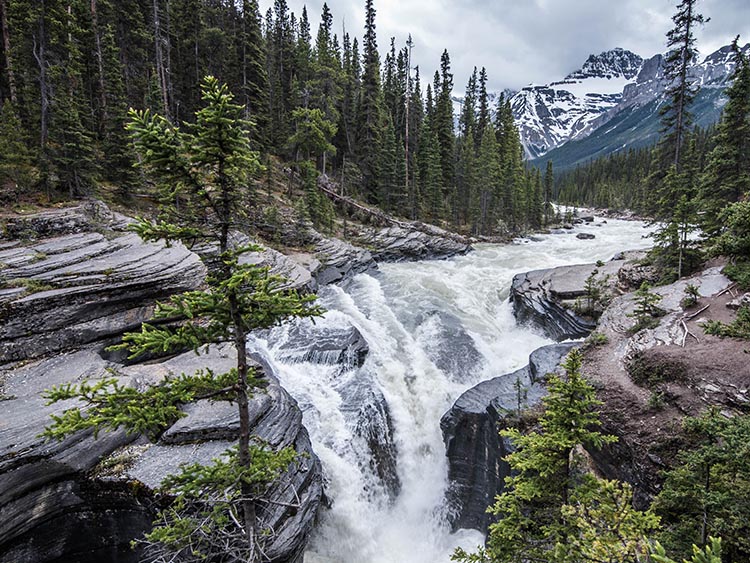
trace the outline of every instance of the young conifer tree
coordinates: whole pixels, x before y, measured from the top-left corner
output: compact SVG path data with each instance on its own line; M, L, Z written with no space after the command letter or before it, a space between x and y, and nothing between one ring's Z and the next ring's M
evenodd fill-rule
M550 375L548 383L549 395L543 399L544 412L539 421L540 431L524 433L515 428L501 431L502 436L511 440L516 449L505 458L511 468L511 475L506 478L505 488L488 511L501 519L490 526L486 547L472 554L458 548L451 559L467 563L591 563L636 561L648 549L643 537L657 526L658 520L650 511L640 512L632 508L632 491L627 484L599 479L585 472L576 450L582 446L599 449L617 438L601 433L595 391L580 374L582 353L574 349L562 364L566 372L565 378Z
M140 332L126 334L118 348L128 350L133 357L192 349L198 352L208 343L233 342L237 353L236 367L221 375L208 369L164 381L161 385L140 391L120 385L116 378L54 388L47 393L50 402L78 398L85 407L65 410L46 431L46 436L58 439L78 430L124 428L130 432L142 432L154 437L181 416L180 405L200 398L225 399L238 404L240 444L209 466L193 465L183 467L180 473L165 480L163 486L177 501L159 514L154 531L147 536L146 544L152 561L180 560L187 561L210 560L219 553L233 560L256 561L262 534L258 534L254 502L267 486L294 458L293 450L274 452L251 441L248 405L251 391L263 383L260 375L247 365L246 338L252 330L271 327L287 319L321 314L311 303L315 296L300 297L297 292L283 289L284 279L270 275L266 268L242 263L243 254L258 247L234 244L232 234L246 222L245 211L252 203L251 180L261 169L258 154L250 148L242 107L235 104L228 88L209 75L202 83L203 108L196 112L196 122L177 129L166 119L147 111L131 111L129 129L145 170L160 189L160 212L156 222L140 218L132 228L146 241L197 243L215 250L216 258L210 261L206 289L180 294L156 306L154 320L183 319L176 324L143 324Z

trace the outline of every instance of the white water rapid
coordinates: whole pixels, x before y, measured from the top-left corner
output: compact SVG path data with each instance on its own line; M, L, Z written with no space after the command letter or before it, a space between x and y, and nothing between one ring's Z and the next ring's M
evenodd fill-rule
M266 339L251 344L270 361L285 387L299 402L314 448L322 461L331 508L323 511L305 558L306 563L447 563L456 545L472 548L484 541L479 532L462 530L452 535L446 522L444 495L447 485L447 465L439 420L461 393L478 382L523 367L534 349L551 342L528 328L516 326L508 298L509 287L516 272L610 259L617 251L651 246L642 223L610 220L604 225L581 226L570 234L544 235L510 245L478 245L475 251L455 259L381 265L379 273L359 275L342 286L331 286L320 290L320 302L328 311L323 319L275 329ZM295 347L301 329L314 336L362 334L370 349L361 368L350 356L348 365L342 365L337 351L306 354L303 346ZM577 231L595 234L594 240L577 240ZM388 477L395 470L398 480Z

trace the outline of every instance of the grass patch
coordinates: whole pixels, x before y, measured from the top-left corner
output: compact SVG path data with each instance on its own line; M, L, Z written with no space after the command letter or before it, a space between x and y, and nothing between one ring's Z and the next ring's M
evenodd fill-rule
M729 337L738 338L747 340L750 339L750 307L745 306L738 310L736 319L730 324L723 323L719 321L708 321L700 325L706 334L722 337Z
M594 347L606 345L609 341L609 338L605 334L598 332L592 332L589 336L585 341L585 346L590 347Z
M30 278L17 278L15 279L0 281L0 288L6 289L13 288L24 288L27 293L36 293L53 289L56 289L52 285Z

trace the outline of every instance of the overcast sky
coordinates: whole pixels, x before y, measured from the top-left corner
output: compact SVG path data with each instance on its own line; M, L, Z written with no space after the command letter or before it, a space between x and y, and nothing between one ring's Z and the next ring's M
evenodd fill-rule
M375 0L378 43L381 53L387 49L391 36L396 37L397 47L403 46L410 32L414 40L413 63L420 65L422 77L431 77L438 65L440 55L446 47L450 53L456 91L462 91L474 66L487 68L490 90L517 89L530 83L545 83L561 78L580 67L587 57L615 47L627 48L645 58L665 50L665 35L672 25L671 18L678 0ZM712 20L696 33L700 53L704 56L729 43L739 33L743 44L750 42L750 0L700 0L698 4L699 11ZM327 0L333 14L335 31L340 36L343 25L351 35L363 36L365 0ZM291 11L299 15L304 4L307 8L314 38L324 0L287 0ZM273 5L273 0L259 0L263 12Z

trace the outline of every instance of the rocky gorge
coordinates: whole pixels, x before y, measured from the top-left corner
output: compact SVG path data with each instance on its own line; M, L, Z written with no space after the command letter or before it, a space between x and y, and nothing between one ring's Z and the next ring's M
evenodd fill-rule
M275 532L265 547L269 560L280 563L347 561L431 563L447 561L455 546L475 547L491 520L485 509L500 490L509 468L501 459L512 449L497 433L543 397L545 374L555 371L571 346L586 347L585 371L603 401L604 428L620 438L611 448L588 453L597 472L633 483L639 503L644 506L659 487L658 474L679 441L675 420L710 403L733 408L745 403L748 385L730 374L739 351L724 350L725 370L709 380L706 368L687 367L675 381L635 382L630 373L633 361L674 364L685 350L701 355L725 345L703 336L696 324L706 313L715 318L732 296L729 283L714 265L691 280L659 288L666 313L657 327L631 335L634 288L654 274L631 252L613 254L617 248L645 246L641 224L608 219L610 224L592 218L560 231L504 245L481 244L469 255L467 242L391 226L370 237L366 248L307 231L304 244L284 254L267 246L248 259L269 266L301 291L318 291L327 313L321 320L294 323L253 335L247 346L270 385L251 400L253 432L276 447L291 445L304 456L283 475L257 509L262 526ZM94 201L32 216L5 218L1 254L0 405L6 415L0 423L0 561L135 561L129 542L149 528L161 479L183 462L209 462L232 444L237 432L236 409L230 404L198 401L154 442L122 433L78 434L58 444L38 437L50 418L70 404L46 406L40 393L52 385L117 375L121 381L141 389L172 375L207 366L220 370L233 363L234 349L214 346L205 356L188 352L135 363L104 349L148 317L156 300L202 285L210 252L143 243L125 230L129 220ZM698 285L702 303L688 312L680 303L687 282ZM598 323L588 318L592 279L596 283ZM440 261L403 262L417 257L450 257ZM666 400L658 410L650 405L656 392ZM594 327L604 338L581 342Z
M200 288L207 271L199 255L180 244L145 243L126 229L131 220L97 201L34 214L3 217L0 250L0 402L4 415L0 427L0 561L13 563L55 561L136 561L138 554L130 549L130 541L149 529L158 498L155 493L163 477L185 462L209 463L236 440L238 424L236 409L232 404L203 401L185 406L187 415L164 432L155 443L121 432L101 434L80 433L58 443L39 437L52 416L71 406L70 402L47 406L41 392L55 385L117 375L120 381L138 388L156 384L165 377L192 372L203 366L220 371L233 365L234 349L226 346L214 347L202 356L191 352L134 363L105 348L149 318L157 301L179 292ZM275 447L293 446L302 456L269 491L267 503L259 507L260 526L275 531L264 549L270 562L300 562L323 495L323 475L296 402L279 383L271 366L255 357L269 384L265 392L254 395L251 405L252 432ZM247 258L288 279L290 286L306 292L378 268L373 253L384 259L448 256L469 251L468 242L401 230L386 229L373 235L369 250L310 232L313 243L304 251L286 255L267 247ZM295 350L302 356L348 366L362 365L368 346L353 333L333 335L328 341L298 335ZM373 450L394 492L398 486L387 466L389 453L373 443Z

